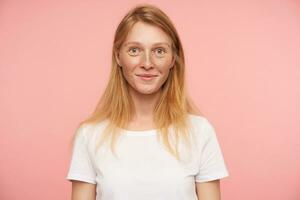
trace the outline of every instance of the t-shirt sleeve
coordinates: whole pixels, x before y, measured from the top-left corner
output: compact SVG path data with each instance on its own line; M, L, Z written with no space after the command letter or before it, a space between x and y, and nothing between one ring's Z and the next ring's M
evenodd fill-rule
M204 142L202 148L201 147L200 163L199 172L196 174L195 179L196 182L205 182L220 179L229 176L229 174L224 161L222 152L217 138L215 130L208 120L204 119L202 128L201 129Z
M86 126L81 125L76 131L71 160L68 173L66 179L72 181L70 180L75 180L96 184L96 173L94 169L93 164L90 158L90 156L87 145L86 130Z

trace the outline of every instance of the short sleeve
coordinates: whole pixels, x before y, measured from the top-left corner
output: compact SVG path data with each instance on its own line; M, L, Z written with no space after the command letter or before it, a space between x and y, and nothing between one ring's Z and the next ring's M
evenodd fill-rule
M87 145L86 130L86 126L81 125L76 131L71 160L68 173L66 179L71 180L75 180L96 184L96 175L90 156Z
M229 174L226 166L224 161L222 152L216 135L215 130L208 120L204 118L203 122L202 127L201 129L204 141L203 145L201 149L200 162L199 172L196 174L195 179L196 182L205 182L220 179L229 176Z

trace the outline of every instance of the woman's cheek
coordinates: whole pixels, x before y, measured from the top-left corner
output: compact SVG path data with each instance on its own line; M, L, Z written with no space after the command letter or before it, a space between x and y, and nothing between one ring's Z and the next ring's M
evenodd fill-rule
M156 60L155 63L155 65L159 67L163 70L167 70L170 66L171 64L171 60L169 59L159 59L161 60Z
M134 56L127 55L123 58L129 63L136 64L140 62L141 58L141 56L140 55Z

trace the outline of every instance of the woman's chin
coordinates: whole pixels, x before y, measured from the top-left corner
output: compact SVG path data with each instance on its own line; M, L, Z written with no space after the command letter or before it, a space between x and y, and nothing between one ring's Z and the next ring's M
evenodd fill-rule
M140 89L136 89L136 91L134 91L142 95L149 95L157 93L159 91L155 88L138 88Z

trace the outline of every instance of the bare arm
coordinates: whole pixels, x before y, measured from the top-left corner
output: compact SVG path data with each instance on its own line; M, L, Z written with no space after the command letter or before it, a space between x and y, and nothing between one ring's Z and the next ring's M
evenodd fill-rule
M72 180L72 195L71 199L74 200L95 200L96 198L96 184L93 184L85 182L80 181Z
M201 183L197 182L196 183L196 188L198 200L221 200L220 187L220 180L218 179L219 180L215 180Z

